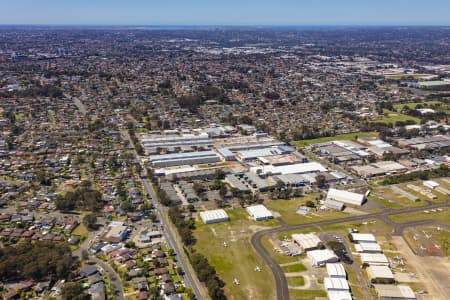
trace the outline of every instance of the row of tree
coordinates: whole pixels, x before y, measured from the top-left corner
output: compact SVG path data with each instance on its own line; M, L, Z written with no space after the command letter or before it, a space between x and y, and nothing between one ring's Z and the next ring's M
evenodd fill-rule
M396 184L420 179L423 180L427 180L431 178L446 177L450 176L450 172L448 166L443 163L439 168L431 170L426 170L418 172L401 174L402 175L390 176L383 179L382 184L385 185Z

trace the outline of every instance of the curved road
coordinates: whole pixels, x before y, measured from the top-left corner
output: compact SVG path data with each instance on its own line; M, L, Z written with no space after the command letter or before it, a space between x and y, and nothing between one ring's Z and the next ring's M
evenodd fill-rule
M262 238L266 235L285 231L310 228L311 227L315 227L349 222L358 221L362 221L366 219L375 218L383 220L387 218L390 215L405 213L410 213L444 207L450 207L449 201L442 203L428 204L428 205L417 207L411 207L397 210L391 209L387 209L381 212L335 219L309 223L294 225L282 226L261 231L254 234L251 239L252 245L256 251L264 260L273 273L275 280L277 292L277 300L289 300L289 291L287 281L283 271L279 265L262 244ZM398 224L391 221L390 223L394 225L395 232L397 232L397 228L404 228L405 224Z

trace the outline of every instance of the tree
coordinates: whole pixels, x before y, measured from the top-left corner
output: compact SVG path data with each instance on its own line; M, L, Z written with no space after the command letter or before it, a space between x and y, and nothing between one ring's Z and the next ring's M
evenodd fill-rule
M315 177L317 185L321 188L325 186L326 182L326 179L324 175L320 174Z
M89 295L86 294L84 290L81 282L67 282L62 290L62 296L64 300L86 300L90 299Z
M222 198L225 198L226 194L227 196L228 190L228 189L226 185L222 185L220 188L219 193Z
M97 218L96 214L92 213L84 216L82 221L85 226L89 229L92 230L96 230L97 228L97 223L96 225L97 219Z
M310 200L309 199L306 203L306 206L311 208L315 208L316 206L314 202Z

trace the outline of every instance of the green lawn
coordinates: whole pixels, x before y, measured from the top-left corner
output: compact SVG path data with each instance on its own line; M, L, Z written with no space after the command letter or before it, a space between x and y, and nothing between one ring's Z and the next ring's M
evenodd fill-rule
M421 206L428 204L421 199L421 200L414 202L405 197L401 196L395 192L388 186L380 186L374 188L369 196L369 201L376 201L382 203L384 207L388 208L397 209L401 209L406 207L410 207ZM405 191L410 192L410 190L406 189L403 185L399 185L400 188Z
M224 289L228 299L274 299L276 290L273 275L263 261L254 250L250 242L250 238L253 233L251 226L273 226L279 223L275 221L261 222L256 222L249 220L248 215L244 209L240 208L233 210L226 210L230 218L230 222L205 225L200 222L196 222L196 228L194 232L197 242L195 246L196 250L205 255L209 261L215 268L219 276L226 284ZM236 286L233 282L235 278L241 282ZM261 272L254 271L256 266L261 267ZM226 241L227 247L223 246Z
M440 104L443 105L443 103L439 101L429 101L425 102L419 102L409 103L397 104L393 105L396 110L401 110L406 106L411 109L415 109L418 104L419 106L419 104L425 107L427 107L430 105Z
M322 297L325 298L327 295L325 291L323 290L296 290L290 289L292 290L289 290L290 299L295 300L315 300L317 296L318 297Z
M450 223L450 220L449 209L444 207L442 211L432 212L430 210L428 214L423 211L411 213L397 214L389 216L390 219L396 222L403 223L410 222L408 221L430 220L435 220Z
M381 122L387 124L391 123L395 125L396 122L401 121L403 122L408 121L412 121L417 124L420 123L420 119L415 117L410 116L396 112L385 109L382 111L384 112L384 116L380 119L372 121L373 122Z
M283 267L283 269L285 273L302 272L307 270L307 269L303 264L299 263L297 264L291 265Z
M351 140L355 139L356 135L358 137L378 137L378 133L376 132L354 132L356 133L351 133L338 135L331 137L324 137L313 139L296 141L292 142L297 146L300 147L304 147L312 144L319 143L327 142L335 140Z
M285 200L281 199L277 200L267 200L263 203L268 209L275 212L279 214L284 221L289 224L300 224L307 223L329 219L334 219L349 216L347 213L334 211L333 210L322 212L324 211L315 211L314 209L310 210L306 216L301 215L296 213L299 207L304 205L309 200L316 202L315 198L317 197L318 193L312 193L299 198L293 198L289 200Z
M274 245L270 242L270 238L268 236L264 236L262 239L262 244L276 261L278 264L282 264L295 262L299 260L299 258L298 257L285 255L276 251L274 251Z
M289 286L293 286L296 287L300 286L304 286L305 282L304 281L304 277L302 276L298 276L294 277L287 277L287 281Z
M72 235L75 235L80 236L86 238L89 234L89 232L83 223L81 223L73 230Z

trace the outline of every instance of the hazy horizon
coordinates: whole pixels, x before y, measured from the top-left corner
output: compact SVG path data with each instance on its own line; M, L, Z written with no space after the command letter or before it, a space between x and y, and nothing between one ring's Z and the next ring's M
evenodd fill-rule
M178 0L155 1L131 0L125 2L117 0L79 0L75 1L29 0L0 0L0 24L4 25L89 26L446 26L450 25L450 1L438 0L423 1L413 0L388 0L370 1L344 0L340 1L326 0L317 1L305 0L280 0L276 2L265 0L249 0L245 1L231 0L227 1L201 0L186 1Z

